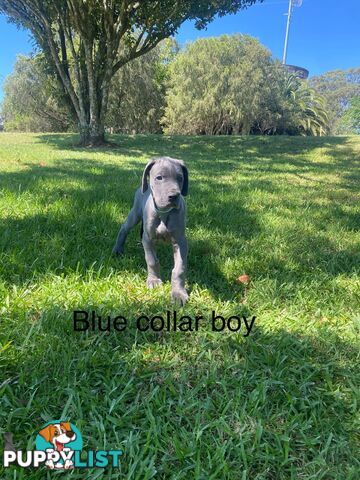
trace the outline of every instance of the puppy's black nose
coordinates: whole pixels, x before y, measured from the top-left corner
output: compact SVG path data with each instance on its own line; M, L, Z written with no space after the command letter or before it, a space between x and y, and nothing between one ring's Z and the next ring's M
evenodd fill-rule
M72 438L74 436L74 432L72 431L67 431L66 434L69 438Z
M180 195L180 193L175 193L170 195L169 194L168 198L170 202L176 201Z

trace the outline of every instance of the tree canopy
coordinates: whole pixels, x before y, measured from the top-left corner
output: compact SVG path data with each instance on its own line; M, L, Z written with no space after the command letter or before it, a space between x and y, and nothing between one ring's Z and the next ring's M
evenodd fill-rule
M341 125L345 130L346 132L360 134L360 95L355 97L351 98L348 108L344 114L341 120Z
M30 30L45 56L50 66L62 85L68 107L78 122L84 143L101 143L104 139L104 126L107 110L111 79L116 72L128 62L150 51L163 39L174 34L185 20L194 20L196 28L203 29L217 15L222 16L253 4L257 0L200 0L195 2L191 0L159 0L155 2L124 0L0 0L0 12L4 13L15 23Z
M351 99L360 95L360 67L346 70L337 70L324 73L323 75L312 77L309 82L314 89L325 98L326 107L329 113L329 123L330 133L346 133L345 123L340 120L351 103Z

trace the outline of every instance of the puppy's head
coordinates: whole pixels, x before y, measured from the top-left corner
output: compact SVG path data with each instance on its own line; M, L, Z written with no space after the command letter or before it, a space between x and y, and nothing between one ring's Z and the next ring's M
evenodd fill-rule
M75 440L77 435L71 430L71 426L69 422L61 422L57 424L50 424L43 428L39 433L46 441L54 445L55 450L61 451L64 445Z
M169 157L159 157L151 160L146 166L144 170L142 182L142 194L150 187L156 205L158 209L178 208L180 199L180 195L186 196L188 191L188 171L183 161Z

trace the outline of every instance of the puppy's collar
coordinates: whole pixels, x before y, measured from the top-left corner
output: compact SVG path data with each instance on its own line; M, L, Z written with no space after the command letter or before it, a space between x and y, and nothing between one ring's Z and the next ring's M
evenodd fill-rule
M159 214L166 214L170 212L175 209L177 209L179 208L174 206L168 209L162 209L157 207L154 196L151 188L151 194L154 205L155 211Z
M177 207L172 207L168 209L161 209L157 207L155 202L154 200L154 204L155 210L157 213L164 214L168 213L176 208Z

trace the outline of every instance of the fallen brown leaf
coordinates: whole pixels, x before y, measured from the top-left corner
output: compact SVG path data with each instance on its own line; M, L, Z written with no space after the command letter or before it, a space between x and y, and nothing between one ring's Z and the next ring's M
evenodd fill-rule
M242 275L237 278L237 282L243 284L247 285L248 283L249 285L250 280L250 276L246 274L244 274Z

